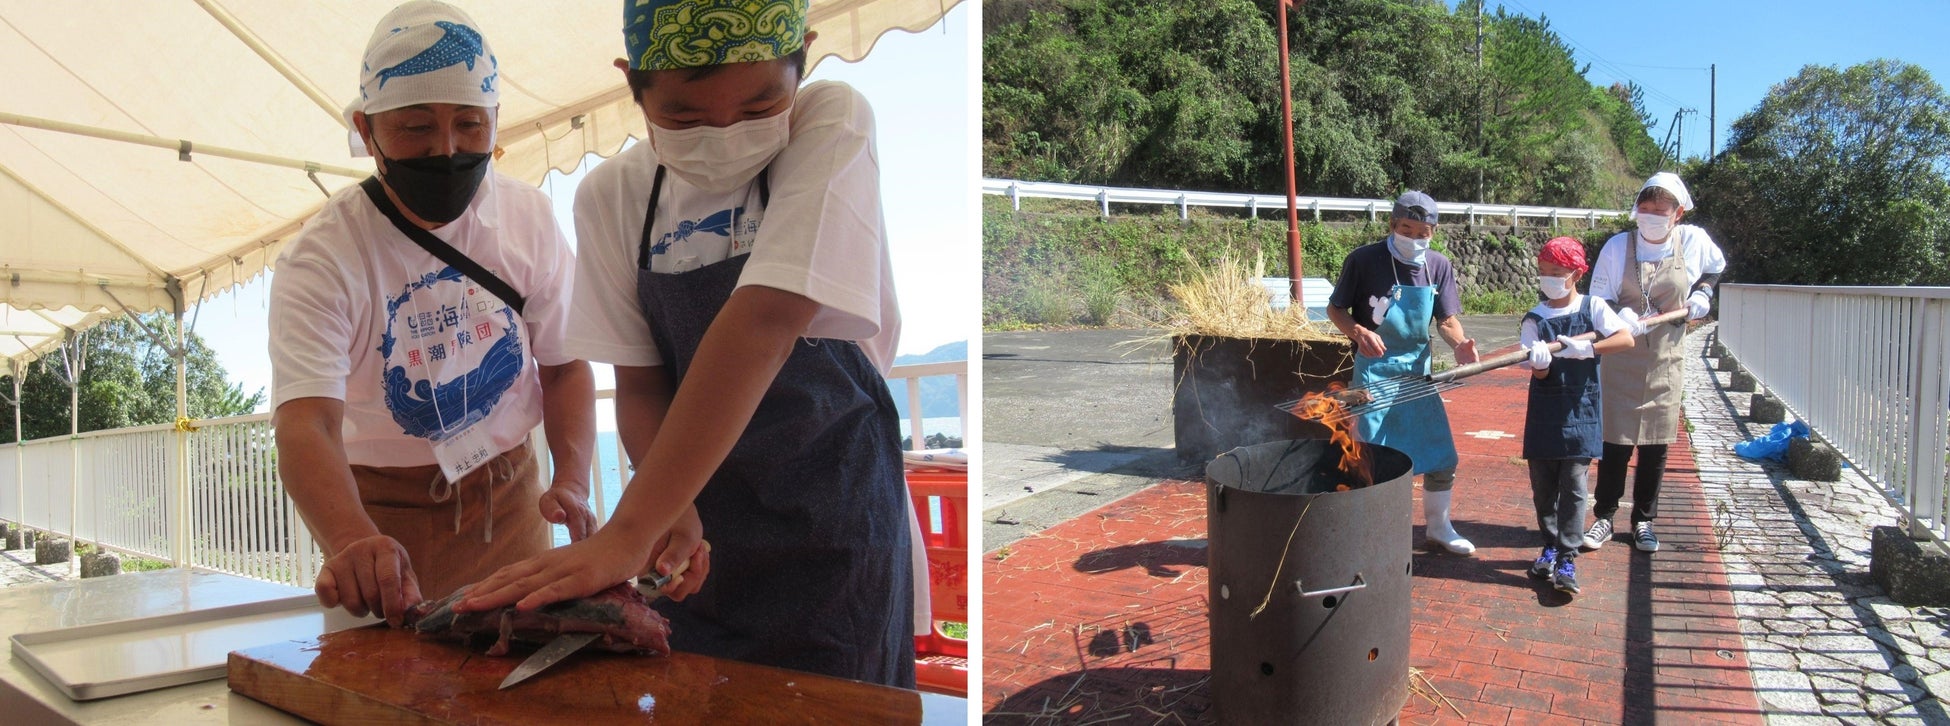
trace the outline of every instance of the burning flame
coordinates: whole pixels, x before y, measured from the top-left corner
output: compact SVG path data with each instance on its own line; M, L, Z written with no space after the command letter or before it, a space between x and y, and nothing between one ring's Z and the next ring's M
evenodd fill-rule
M1340 447L1342 454L1340 469L1359 487L1369 486L1372 482L1370 468L1356 437L1356 419L1345 414L1349 403L1344 392L1346 386L1333 381L1325 391L1307 394L1290 411L1297 417L1323 422L1330 429L1331 441ZM1336 491L1344 491L1352 488L1346 484L1336 486ZM1354 393L1364 395L1363 391Z

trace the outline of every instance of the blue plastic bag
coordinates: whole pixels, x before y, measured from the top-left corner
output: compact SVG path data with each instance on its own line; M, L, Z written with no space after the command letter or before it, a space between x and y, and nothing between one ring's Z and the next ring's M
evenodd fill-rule
M1798 420L1788 423L1775 424L1767 435L1747 441L1735 443L1733 447L1736 454L1744 458L1755 460L1785 461L1790 440L1797 437L1806 439L1810 434L1810 430L1805 423Z

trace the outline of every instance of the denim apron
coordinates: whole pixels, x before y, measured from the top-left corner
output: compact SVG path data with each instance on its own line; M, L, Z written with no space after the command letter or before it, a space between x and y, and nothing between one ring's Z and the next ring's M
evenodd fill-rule
M1383 357L1373 358L1354 352L1354 386L1363 387L1397 378L1426 376L1430 371L1431 355L1429 329L1434 310L1435 292L1434 286L1407 286L1397 283L1390 292L1392 300L1376 330L1386 347ZM1411 457L1413 474L1455 470L1458 460L1446 413L1439 396L1430 396L1379 409L1357 417L1357 434L1362 441L1389 446Z
M898 421L887 383L856 342L830 339L800 339L734 446L694 502L712 546L712 569L701 590L681 603L662 601L656 607L671 620L671 644L679 650L905 688L914 687L913 579ZM674 383L680 387L710 324L734 291L749 253L681 273L651 272L648 242L665 230L654 229L666 169L658 167L639 249L637 290L640 306ZM770 202L766 171L759 178L761 206Z
M1599 360L1595 357L1588 359L1554 358L1545 378L1532 378L1529 387L1522 450L1523 458L1530 461L1561 459L1597 459L1602 454ZM1545 319L1533 312L1525 316L1535 324L1540 341L1553 342L1560 336L1573 336L1593 331L1592 297L1585 295L1579 312L1553 319Z

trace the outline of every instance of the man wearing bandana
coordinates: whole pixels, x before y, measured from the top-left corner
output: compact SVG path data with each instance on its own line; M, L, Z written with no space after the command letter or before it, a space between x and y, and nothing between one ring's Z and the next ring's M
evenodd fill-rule
M1399 198L1392 209L1389 238L1354 249L1346 257L1327 309L1329 318L1355 345L1353 386L1389 385L1391 381L1417 379L1431 372L1430 323L1453 350L1459 366L1477 362L1476 342L1466 336L1458 316L1461 310L1459 289L1451 260L1429 247L1438 221L1436 201L1421 191L1408 191ZM1458 457L1440 396L1431 396L1382 408L1356 418L1358 439L1395 448L1412 458L1412 473L1423 475L1425 539L1453 553L1466 555L1474 552L1474 545L1455 531L1450 521L1450 509Z
M497 572L460 605L468 611L515 603L524 608L590 594L649 568L667 574L688 560L689 570L659 607L672 621L672 645L681 650L901 687L914 686L915 539L901 464L897 418L883 375L891 364L899 327L880 201L872 113L859 93L841 83L801 84L806 64L806 0L625 0L624 30L628 59L616 61L648 123L648 139L592 170L578 189L575 212L580 251L569 350L616 366L618 427L636 471L609 523L588 539Z
M274 421L281 479L328 557L316 580L321 603L399 621L406 608L424 597L436 598L551 546L550 523L566 524L574 540L593 530L586 479L593 442L593 380L588 364L565 352L573 258L541 191L492 170L498 95L498 61L470 17L448 4L420 0L401 5L379 21L362 58L359 97L346 110L362 151L377 159L375 178L335 194L289 243L278 261L270 305ZM544 489L527 437L545 421L556 478Z

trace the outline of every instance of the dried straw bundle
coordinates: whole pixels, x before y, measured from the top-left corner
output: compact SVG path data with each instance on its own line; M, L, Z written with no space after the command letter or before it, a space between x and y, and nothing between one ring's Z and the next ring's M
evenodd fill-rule
M1174 335L1197 335L1223 337L1310 341L1344 339L1331 324L1309 320L1302 301L1295 301L1284 310L1274 311L1269 304L1271 293L1258 282L1265 272L1263 256L1259 257L1250 271L1230 254L1223 255L1210 266L1201 266L1187 254L1195 272L1184 281L1171 285L1169 289L1177 308L1170 317L1156 324Z

